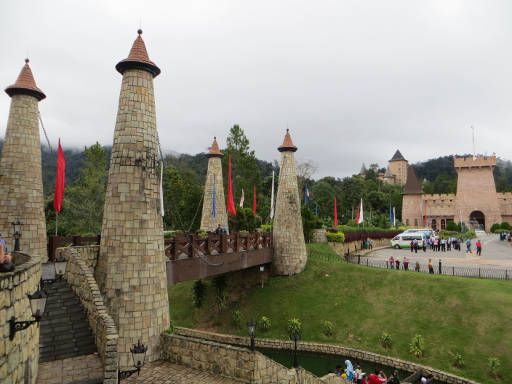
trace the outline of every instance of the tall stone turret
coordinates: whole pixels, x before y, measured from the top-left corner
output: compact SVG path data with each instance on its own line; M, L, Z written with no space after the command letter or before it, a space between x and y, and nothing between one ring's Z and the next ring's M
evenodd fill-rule
M129 348L139 340L148 346L147 359L151 361L159 358L159 334L169 326L169 307L167 291L162 218L160 212L157 132L153 80L161 71L149 58L140 30L127 59L120 61L115 67L123 76L116 122L104 209L101 238L100 253L95 273L109 310L118 328L119 336L118 347L121 367L132 366Z
M12 250L12 222L19 219L22 224L22 236L20 240L20 249L25 252L35 257L40 257L42 261L47 261L47 243L43 196L41 157L41 148L38 118L38 102L46 97L42 90L37 87L27 58L23 67L15 83L4 90L11 98L11 103L0 163L0 231Z
M223 184L222 166L221 161L222 155L215 137L214 138L213 143L207 155L208 159L208 166L204 192L203 205L201 223L201 230L208 231L215 231L219 224L225 229L228 230L228 220L224 195Z
M293 143L288 128L283 143L278 149L281 153L281 158L279 178L273 227L273 242L274 246L273 267L274 273L281 275L291 275L302 272L307 262L307 257L301 215L301 208L297 181L296 168L294 157L297 148Z

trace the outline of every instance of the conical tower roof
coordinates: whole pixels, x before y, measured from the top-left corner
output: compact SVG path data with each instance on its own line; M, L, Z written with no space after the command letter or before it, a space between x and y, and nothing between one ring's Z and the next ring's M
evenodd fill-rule
M289 133L289 129L287 129L286 132L283 143L282 145L278 147L278 149L280 152L289 151L293 152L297 151L297 147L293 144L291 137Z
M403 192L405 195L416 194L422 194L422 188L420 183L412 166L408 166L407 169L407 177Z
M29 95L35 97L39 101L46 97L42 90L37 87L33 74L29 65L29 59L27 58L23 67L15 83L4 90L10 96L18 94L22 94Z
M129 54L127 58L119 62L116 66L116 70L122 74L129 69L140 69L145 70L151 73L155 77L159 75L161 71L160 70L155 63L150 60L147 51L144 41L141 36L143 31L140 29L137 31L138 35L134 42Z
M222 153L219 148L216 138L215 136L212 145L209 150L207 157L222 157L223 154Z
M399 150L397 149L395 153L391 159L388 161L407 161L403 156Z

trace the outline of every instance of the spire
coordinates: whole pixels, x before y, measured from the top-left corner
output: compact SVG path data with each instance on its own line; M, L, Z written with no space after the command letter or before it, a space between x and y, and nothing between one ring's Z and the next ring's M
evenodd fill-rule
M289 133L289 129L287 129L286 132L283 143L282 145L278 147L278 151L282 152L287 151L295 152L297 151L297 147L293 144L291 137Z
M155 77L159 75L161 71L149 58L144 41L141 36L143 31L140 29L137 31L138 35L134 42L129 54L127 58L119 62L116 66L116 70L122 74L129 69L140 69L145 70L151 73Z
M395 153L391 159L388 161L407 161L403 156L398 149L397 149Z
M35 82L34 77L29 65L29 59L27 58L23 67L15 83L5 89L5 92L11 97L18 94L22 94L29 95L35 97L39 101L43 100L46 96L41 89L38 88Z
M422 194L422 190L421 185L412 166L407 166L407 177L405 185L403 194L405 195L418 194Z
M215 136L212 145L209 150L207 157L222 157L222 153L219 148L218 144L216 140L216 138Z

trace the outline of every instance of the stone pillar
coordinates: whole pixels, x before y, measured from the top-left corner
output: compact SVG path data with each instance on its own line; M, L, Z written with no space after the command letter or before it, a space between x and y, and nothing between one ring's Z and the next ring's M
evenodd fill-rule
M305 244L301 215L301 208L298 189L296 170L296 166L294 158L294 152L298 149L293 144L288 129L283 143L278 149L281 153L281 158L279 178L273 227L273 242L274 246L273 265L274 274L283 275L291 275L302 272L307 262L307 254Z
M224 194L223 183L222 166L221 162L222 154L220 151L215 136L213 143L207 155L208 159L208 166L205 184L201 224L200 228L204 231L215 231L219 224L225 229L228 230L228 219ZM213 200L215 197L215 209L213 209Z
M0 163L0 232L8 244L10 249L13 249L12 227L11 223L17 219L21 221L22 236L20 240L20 250L44 261L47 261L47 243L43 196L40 137L38 119L38 102L47 96L37 87L27 58L15 84L8 87L5 91L11 98L11 103Z
M159 358L159 336L169 325L169 307L167 289L162 218L160 214L159 163L153 80L161 70L149 59L140 30L128 57L115 66L123 76L113 143L103 218L100 251L95 276L105 299L107 307L117 326L119 334L118 345L120 368L126 368L133 364L129 349L139 340L148 347L147 360L153 361Z

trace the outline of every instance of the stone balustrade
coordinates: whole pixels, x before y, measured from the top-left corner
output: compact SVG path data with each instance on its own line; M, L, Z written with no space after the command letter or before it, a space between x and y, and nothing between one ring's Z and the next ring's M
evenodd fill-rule
M94 267L96 263L99 249L99 245L75 247L58 248L56 254L68 261L65 277L73 290L80 300L87 313L87 317L95 338L95 342L104 367L104 384L117 384L118 358L117 346L118 338L118 332L113 319L109 314L104 302L97 283L94 277Z

